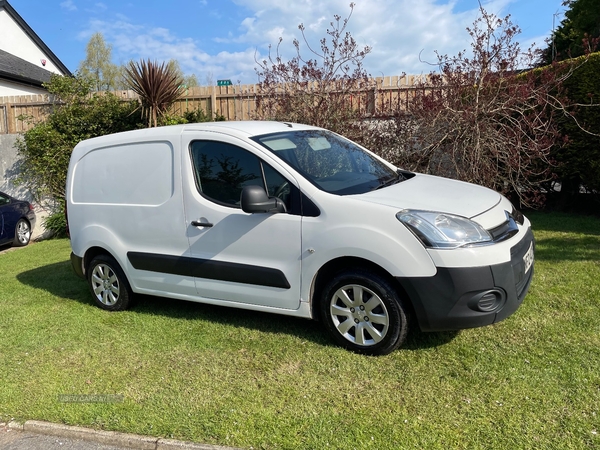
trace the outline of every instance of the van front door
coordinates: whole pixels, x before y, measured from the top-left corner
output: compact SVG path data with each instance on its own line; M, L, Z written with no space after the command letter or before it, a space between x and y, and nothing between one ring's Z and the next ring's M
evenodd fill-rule
M195 139L183 137L182 148L189 149L189 157L184 157L183 175L184 206L187 224L187 234L190 245L190 262L193 266L198 295L206 299L212 299L292 310L298 309L300 300L301 260L301 215L289 213L244 213L240 207L240 193L246 185L260 185L271 195L277 195L289 204L293 186L290 178L284 177L243 142L221 135L216 139L213 133L204 133L200 139L196 133Z

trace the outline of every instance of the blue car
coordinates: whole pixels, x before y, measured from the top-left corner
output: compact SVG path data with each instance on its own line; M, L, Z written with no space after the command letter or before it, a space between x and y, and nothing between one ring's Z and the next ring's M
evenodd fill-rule
M32 205L26 201L16 199L0 191L0 246L11 244L15 246L24 246L29 243L36 220L36 216Z

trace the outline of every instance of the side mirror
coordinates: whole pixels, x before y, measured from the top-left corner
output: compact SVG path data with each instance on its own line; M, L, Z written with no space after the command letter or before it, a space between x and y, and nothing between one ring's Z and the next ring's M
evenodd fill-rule
M285 205L282 200L276 197L269 197L262 187L254 185L243 187L241 194L240 202L242 210L247 213L268 213L287 212Z

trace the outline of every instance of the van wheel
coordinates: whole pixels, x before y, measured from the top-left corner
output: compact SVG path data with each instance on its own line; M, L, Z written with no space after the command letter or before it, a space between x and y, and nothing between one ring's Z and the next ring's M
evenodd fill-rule
M404 342L407 332L407 317L400 297L395 287L386 279L373 272L358 269L345 271L338 274L323 288L320 304L323 321L326 328L335 341L342 346L358 353L374 355L385 355L396 349Z
M108 255L97 255L91 262L87 270L89 286L97 306L103 309L111 311L119 311L124 310L129 306L132 296L132 292L124 273L115 259Z

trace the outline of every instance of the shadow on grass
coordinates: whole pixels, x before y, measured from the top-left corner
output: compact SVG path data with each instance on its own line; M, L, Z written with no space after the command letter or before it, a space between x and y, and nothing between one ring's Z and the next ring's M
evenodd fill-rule
M14 250L16 248L20 248L18 247L13 247L13 244L9 243L8 244L4 244L0 245L0 253L2 253L6 251Z
M600 236L600 217L592 215L573 214L556 212L528 211L526 214L532 223L532 227L534 231L545 231L584 234L594 236Z
M131 311L139 314L158 315L185 320L203 320L275 334L284 333L325 346L336 346L318 321L268 313L212 305L147 295L136 295ZM44 266L18 274L17 279L22 283L35 288L44 290L57 297L73 300L96 308L86 281L80 279L73 273L69 260ZM409 332L406 342L402 348L413 350L444 345L453 339L459 332L422 333L415 324Z
M283 333L296 336L304 340L315 342L322 345L333 345L325 334L318 322L304 319L239 309L218 306L146 295L135 295L135 302L130 311L139 314L156 315L185 320L205 320L232 326L258 330L269 333ZM18 274L16 278L22 283L31 287L44 290L57 297L76 301L94 308L96 307L86 281L80 279L73 273L69 260L40 267Z
M600 261L600 236L588 236L578 237L572 235L564 237L541 238L536 241L536 249L535 256L537 261Z
M89 296L89 292L85 283L74 275L69 260L61 262L38 267L34 269L17 274L16 277L19 282L38 289L42 289L58 297L80 301L87 304L92 304L92 300Z
M422 332L415 324L409 331L405 344L400 348L410 350L417 350L437 347L442 346L451 342L460 334L459 330L455 331L435 332Z
M565 261L600 261L600 218L592 215L587 215L551 212L529 211L527 215L531 221L533 230L536 237L536 251L535 256L536 260L552 262Z
M271 334L283 334L292 335L300 339L327 346L333 346L322 328L320 323L316 321L270 313L220 306L146 295L137 295L135 304L131 310L137 313L152 315L160 314L172 318L187 320L194 320L199 319L235 327L256 330Z

